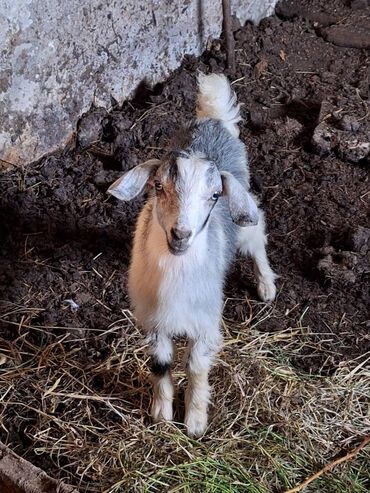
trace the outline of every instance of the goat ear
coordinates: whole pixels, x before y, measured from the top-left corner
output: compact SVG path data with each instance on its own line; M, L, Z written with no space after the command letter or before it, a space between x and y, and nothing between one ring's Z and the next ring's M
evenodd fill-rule
M238 180L229 172L222 172L221 175L223 186L223 195L227 197L231 217L233 222L242 227L256 225L258 224L259 214L257 205L250 193L248 193Z
M125 201L131 200L140 194L148 181L153 175L160 164L160 161L156 159L151 159L133 168L117 180L108 188L107 192L119 199Z

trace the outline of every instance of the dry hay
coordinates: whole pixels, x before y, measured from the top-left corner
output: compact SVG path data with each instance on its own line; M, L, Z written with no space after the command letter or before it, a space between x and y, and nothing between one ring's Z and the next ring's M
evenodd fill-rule
M148 372L141 336L129 311L123 310L121 319L108 327L93 331L85 328L43 327L36 324L39 309L28 306L5 305L1 320L14 337L12 342L0 339L0 404L2 435L15 448L17 431L28 441L21 451L23 455L47 467L49 473L65 478L85 492L241 492L264 493L284 490L294 485L370 433L369 402L370 388L369 353L360 360L342 363L333 375L325 377L300 373L289 363L303 344L309 344L310 332L304 325L304 313L299 317L296 327L278 332L259 332L260 324L273 315L274 307L256 302L246 303L248 315L242 324L224 319L225 343L217 366L213 371L214 396L209 431L203 439L196 441L187 437L181 424L151 425L147 415L149 404ZM344 465L310 485L305 491L325 493L366 493L370 479L366 464L370 450L366 450L352 462ZM176 364L174 376L179 385L176 413L179 422L183 415L182 401L185 377L181 364ZM241 302L228 299L227 305Z

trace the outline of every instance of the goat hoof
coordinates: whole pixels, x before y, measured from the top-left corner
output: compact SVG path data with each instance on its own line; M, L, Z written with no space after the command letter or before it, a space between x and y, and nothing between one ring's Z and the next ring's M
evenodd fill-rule
M258 282L258 284L257 289L259 297L262 301L266 302L270 302L274 300L276 295L276 288L275 284L273 280L269 280L263 279Z
M173 421L173 414L172 401L165 400L156 398L154 398L153 403L151 409L151 414L152 418L155 423L163 421Z
M201 436L205 433L207 427L208 417L206 412L200 410L194 409L195 410L190 410L187 414L185 418L185 423L187 430L188 436L192 437L197 438Z

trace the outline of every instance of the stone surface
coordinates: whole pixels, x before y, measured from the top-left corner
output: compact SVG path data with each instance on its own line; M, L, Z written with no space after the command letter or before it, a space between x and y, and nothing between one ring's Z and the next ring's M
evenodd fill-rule
M0 0L0 159L14 163L22 163L34 160L65 143L72 134L79 116L90 108L92 103L108 109L111 104L111 96L119 103L131 95L140 81L146 78L150 84L166 77L170 71L179 66L185 54L200 54L210 37L218 37L221 31L222 19L221 3L210 0L138 1L93 0L89 2L52 0ZM272 12L276 0L234 0L233 9L242 23L249 19L256 21Z

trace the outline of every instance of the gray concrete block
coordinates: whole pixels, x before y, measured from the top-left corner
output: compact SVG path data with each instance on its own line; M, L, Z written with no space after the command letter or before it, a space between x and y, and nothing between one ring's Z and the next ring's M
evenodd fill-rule
M93 102L97 105L109 109L111 95L120 103L131 95L140 81L146 79L151 83L162 80L174 69L179 66L185 54L201 54L209 38L220 36L222 21L222 3L209 0L152 0L148 1L140 0L92 0L88 2L53 0L0 0L0 159L14 163L23 163L35 160L65 143L72 134L79 116L88 110ZM261 17L271 14L276 0L234 0L232 9L243 23L247 18L257 22Z

